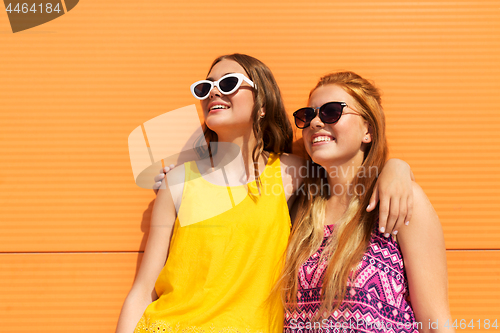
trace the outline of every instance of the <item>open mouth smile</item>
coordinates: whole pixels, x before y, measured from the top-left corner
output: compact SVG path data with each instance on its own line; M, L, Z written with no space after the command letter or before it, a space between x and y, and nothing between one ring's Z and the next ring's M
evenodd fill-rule
M335 140L335 138L331 136L327 135L318 135L313 137L311 142L312 142L313 145L326 144Z

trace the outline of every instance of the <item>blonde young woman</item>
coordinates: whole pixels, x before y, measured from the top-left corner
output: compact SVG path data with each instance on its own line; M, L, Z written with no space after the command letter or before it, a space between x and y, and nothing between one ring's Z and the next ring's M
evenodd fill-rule
M438 217L425 194L417 184L413 186L413 214L408 227L400 229L396 237L386 238L377 226L378 212L365 210L376 181L377 171L383 167L388 153L384 118L379 91L369 82L353 72L340 72L324 76L310 94L308 107L294 112L296 127L303 129L304 147L314 163L309 174L319 176L307 178L305 187L319 193L315 196L308 193L300 197L280 285L285 305L285 332L352 332L410 332L447 331L445 326L450 317L447 295L447 275L444 237Z
M217 58L210 68L207 78L192 85L192 94L201 101L206 129L205 133L208 141L230 143L238 147L243 165L243 177L247 186L221 186L211 182L209 169L223 164L224 150L219 148L210 158L178 166L168 173L166 184L158 192L152 214L150 230L140 269L123 306L118 323L117 332L171 332L281 332L283 325L283 308L279 301L279 295L270 295L276 281L291 227L288 207L293 201L293 194L300 186L303 180L295 174L304 162L291 154L292 132L275 79L268 67L255 58L240 53ZM402 205L387 207L388 214L386 225L389 232L407 218L406 200L410 195L410 172L404 162L393 162L380 177L380 197L383 202L405 201ZM212 214L219 204L218 198L227 197L229 191L235 196L244 193L232 208ZM237 167L231 163L224 166L228 178L241 178Z

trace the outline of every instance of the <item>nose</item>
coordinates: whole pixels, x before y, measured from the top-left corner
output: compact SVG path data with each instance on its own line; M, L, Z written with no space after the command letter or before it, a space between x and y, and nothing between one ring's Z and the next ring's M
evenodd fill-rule
M222 94L220 92L217 87L217 86L213 85L215 86L211 89L209 96L211 98L215 97L216 96L221 97Z
M317 128L323 128L325 124L322 121L319 116L319 110L316 110L316 114L315 118L312 119L310 123L310 126L312 129Z

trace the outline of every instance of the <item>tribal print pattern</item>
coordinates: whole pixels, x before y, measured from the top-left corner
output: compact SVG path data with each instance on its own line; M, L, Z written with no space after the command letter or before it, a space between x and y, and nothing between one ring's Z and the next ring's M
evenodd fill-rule
M321 317L317 316L320 306L320 296L323 276L327 266L325 261L320 261L321 254L333 230L333 225L326 225L324 231L324 238L320 248L302 266L299 271L299 288L297 297L298 305L296 309L286 308L284 331L288 333L303 332L343 333L366 332L407 332L418 333L413 312L409 302L409 294L402 256L399 246L392 237L386 238L376 228L372 233L369 247L356 269L354 281L348 283L347 293L339 309L327 316Z

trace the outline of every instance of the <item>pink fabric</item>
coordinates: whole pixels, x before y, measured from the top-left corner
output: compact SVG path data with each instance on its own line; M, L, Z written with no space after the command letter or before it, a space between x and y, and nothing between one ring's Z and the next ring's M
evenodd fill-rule
M286 308L284 328L284 332L340 332L344 333L363 332L418 332L413 312L408 300L409 296L406 276L401 252L399 246L391 237L386 238L377 230L373 231L369 246L357 268L355 281L348 284L347 294L339 309L324 319L314 319L320 307L320 294L326 263L319 261L322 252L327 241L333 230L333 226L329 225L324 228L324 238L321 247L301 266L299 273L298 308L294 310Z

